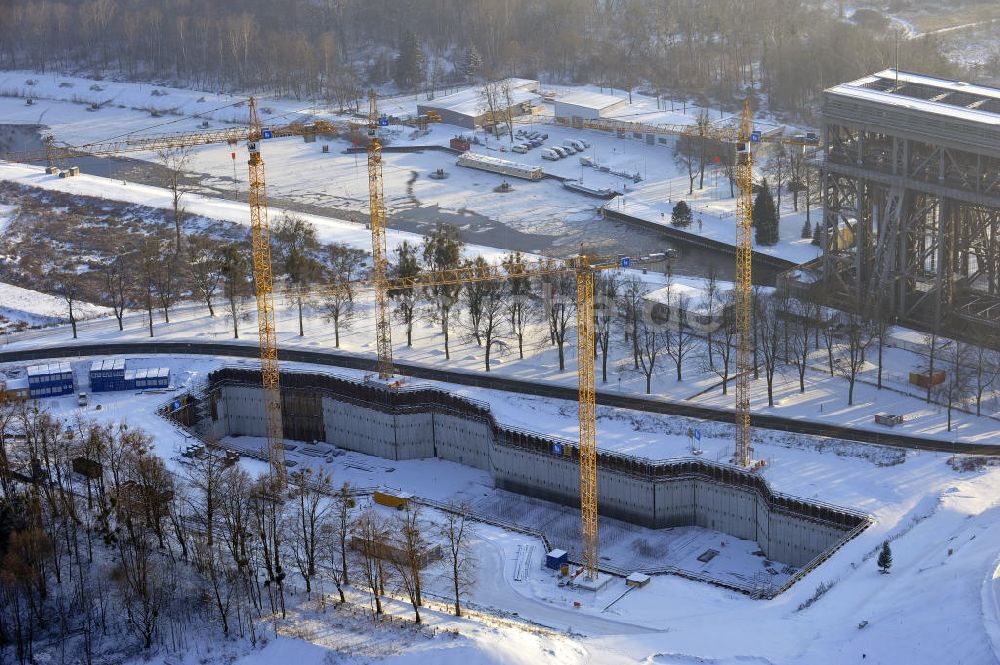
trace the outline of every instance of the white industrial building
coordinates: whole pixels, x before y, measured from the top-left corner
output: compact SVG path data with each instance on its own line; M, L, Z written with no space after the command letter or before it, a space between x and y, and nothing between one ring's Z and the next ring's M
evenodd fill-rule
M586 92L572 92L556 99L554 103L554 114L558 117L589 119L596 119L610 116L613 112L621 109L628 105L628 99L598 93Z
M417 112L422 115L433 111L440 116L442 122L470 129L483 125L488 119L489 107L482 87L470 87L451 94L439 97L417 106ZM532 106L542 98L538 95L539 84L537 80L511 78L506 80L510 90L509 106L514 118L531 112ZM507 105L505 95L501 93L501 108L496 109L498 113L506 111Z

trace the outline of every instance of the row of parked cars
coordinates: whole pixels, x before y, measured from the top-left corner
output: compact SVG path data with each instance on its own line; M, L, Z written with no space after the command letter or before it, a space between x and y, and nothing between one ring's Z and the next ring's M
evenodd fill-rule
M548 134L535 131L530 131L521 129L516 132L515 136L523 140L521 144L516 144L510 149L514 152L522 154L526 153L533 148L540 147L548 137Z
M548 148L542 152L542 158L547 160L554 161L564 158L577 153L581 153L591 146L589 143L583 140L574 140L568 139L564 141L562 146L555 146Z

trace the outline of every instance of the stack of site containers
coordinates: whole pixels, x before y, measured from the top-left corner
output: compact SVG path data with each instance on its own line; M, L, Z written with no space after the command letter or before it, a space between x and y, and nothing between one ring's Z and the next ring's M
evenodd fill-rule
M170 373L169 368L151 368L149 369L127 370L124 375L125 390L140 390L156 388L168 388L170 381Z
M75 392L73 372L70 363L62 362L36 365L28 367L27 371L30 396L34 398L68 395Z
M126 368L124 358L109 358L92 362L89 374L91 391L95 393L126 390L125 380Z

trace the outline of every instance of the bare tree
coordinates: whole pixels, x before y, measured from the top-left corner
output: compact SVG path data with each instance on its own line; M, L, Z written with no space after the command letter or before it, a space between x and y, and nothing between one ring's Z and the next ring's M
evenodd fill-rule
M176 240L175 252L179 254L181 250L185 210L181 202L182 197L187 193L188 189L183 180L191 156L189 147L163 149L157 152L158 160L165 170L166 184L171 193L173 218L174 219Z
M463 243L458 228L439 222L434 231L425 237L422 249L423 263L427 270L432 272L452 270L460 266ZM445 357L450 360L449 336L451 313L461 290L459 284L439 284L425 288L430 304L428 313L429 317L440 324L444 340Z
M407 346L412 348L412 333L418 299L417 289L411 288L390 289L389 295L395 303L395 317L406 326ZM416 246L404 240L396 249L397 259L394 277L405 280L410 280L416 278L421 270Z
M682 135L676 139L674 150L674 158L676 163L680 166L686 169L689 180L689 189L688 196L693 195L694 185L699 173L700 165L699 159L704 149L701 139L696 136L690 135Z
M334 323L335 347L340 347L340 331L349 327L354 311L355 284L352 278L364 255L362 251L340 244L330 244L327 249L327 271L324 290L320 298L320 306L326 320Z
M517 338L519 358L524 359L524 338L527 328L537 317L536 297L532 291L531 281L528 277L517 276L508 278L509 297L506 307L510 322L511 333ZM525 263L523 255L519 252L514 252L504 257L503 264L509 275L523 270Z
M940 353L948 341L941 338L935 329L925 335L922 344L922 349L928 359L926 394L925 402L930 403L932 394L935 369L935 364L938 359Z
M139 278L135 286L139 299L143 300L147 314L149 337L154 337L153 314L156 272L158 268L157 263L159 254L158 242L148 237L142 244L139 251L135 256L137 272Z
M852 313L847 314L844 336L846 343L844 352L845 372L849 382L848 405L853 405L853 398L857 377L865 365L867 352L874 340L874 334L870 320L860 315Z
M784 327L789 338L788 359L796 368L798 374L800 393L805 393L805 376L808 366L810 351L810 339L813 333L812 326L814 322L812 305L799 300L790 298L786 301L788 306L786 313L787 320Z
M626 343L631 342L634 369L639 369L639 327L644 311L645 296L647 292L647 288L644 282L638 277L633 274L624 279L619 290L619 316L622 320L623 325L624 339Z
M352 542L356 543L357 556L361 572L371 594L375 607L374 611L376 615L382 614L381 591L384 586L384 566L382 561L383 545L387 538L389 530L384 520L373 508L369 507L361 512L352 523Z
M485 372L490 372L491 356L495 348L502 353L508 348L505 338L506 326L506 314L510 296L508 290L508 285L502 280L484 279L480 281L466 283L464 293L465 299L469 314L468 321L468 329L479 345L484 347ZM483 257L477 257L472 265L473 274L484 278L491 269Z
M565 369L565 343L569 326L575 315L576 294L575 290L576 286L574 275L566 273L560 273L544 278L541 286L543 290L543 299L552 342L557 346L560 371Z
M664 349L667 336L661 330L661 324L652 320L651 315L647 314L640 317L638 332L639 359L641 368L646 380L646 394L651 394L651 380L656 368L656 364Z
M688 310L690 305L690 298L685 294L681 293L676 295L668 308L669 318L664 327L664 347L668 355L674 361L676 372L676 378L678 382L683 380L682 372L684 360L692 351L697 340L687 321Z
M249 312L248 299L251 290L250 273L250 262L245 249L241 244L232 243L220 249L219 258L219 266L223 281L225 296L228 304L229 314L233 326L234 338L239 338L238 326L240 322L246 318Z
M471 546L475 536L474 523L468 518L469 506L459 504L444 512L438 527L439 536L445 541L445 560L450 570L454 604L455 615L461 617L461 600L467 593L473 582L475 562Z
M949 368L948 376L945 381L940 387L940 394L947 407L947 430L951 433L953 424L953 412L956 407L961 409L961 405L974 393L975 372L970 366L976 357L972 346L961 341L955 341L944 349L944 356Z
M294 500L292 516L295 523L290 541L294 561L299 572L305 582L307 594L312 591L312 579L316 576L319 545L319 534L323 526L327 521L331 506L324 496L329 493L331 486L331 476L321 468L315 470L310 467L290 475L290 490Z
M188 264L192 287L197 295L205 301L211 318L215 316L213 304L213 298L218 291L222 280L222 273L215 241L204 235L194 235L189 238L187 244Z
M191 148L181 147L183 148L168 148L157 151L156 155L165 172L166 185L170 192L174 221L174 228L176 236L175 252L180 254L185 212L181 200L189 189L184 183L184 173L187 169L188 163L191 159Z
M321 272L321 266L317 258L321 247L316 232L315 226L302 218L285 212L275 227L272 238L278 265L289 285L289 296L295 302L298 312L299 335L304 336L303 308L308 296L309 290Z
M976 402L976 415L980 417L983 398L987 391L991 391L1000 373L1000 353L981 344L976 346L974 350L970 355L974 356L974 391Z
M411 602L415 615L415 623L419 624L422 622L419 609L422 604L422 566L428 547L422 532L423 527L421 523L419 506L408 502L405 511L397 517L393 526L399 544L398 553L388 557L398 577L400 584Z
M113 258L102 267L103 279L103 289L106 300L111 306L119 326L119 330L123 331L123 320L124 312L128 304L133 278L125 257L119 250Z
M718 375L722 381L722 394L728 394L728 384L733 363L737 337L737 333L734 316L727 314L733 303L734 294L731 290L718 297L722 313L720 324L707 343L712 347L715 359L714 364L710 364L709 369Z
M158 303L164 314L164 322L169 324L169 308L173 306L179 298L184 270L184 265L175 249L166 243L162 243L159 248L159 256L153 271L154 289Z
M611 330L616 317L615 309L618 303L620 282L618 275L614 273L600 272L595 275L595 331L597 346L601 351L602 371L602 383L607 383L607 366L611 340Z
M81 291L80 276L74 271L60 271L53 275L56 286L56 291L62 298L66 304L68 309L68 316L71 327L73 339L77 339L77 320L75 314L75 307L79 301L81 296Z
M780 349L780 343L782 335L782 320L780 314L780 305L774 296L759 296L755 301L754 323L757 331L758 347L767 385L768 401L769 406L774 407L773 387Z

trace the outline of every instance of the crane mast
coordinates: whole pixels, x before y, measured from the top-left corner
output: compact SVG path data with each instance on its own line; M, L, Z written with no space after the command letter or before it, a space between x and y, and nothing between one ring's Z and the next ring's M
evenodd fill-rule
M736 172L738 187L736 249L736 268L735 309L737 338L736 371L736 404L735 415L736 437L733 463L745 467L750 465L752 455L749 384L752 368L751 356L752 324L751 280L752 272L752 156L751 149L752 115L748 99L744 104L741 116L739 139L737 146L737 163Z
M581 554L585 576L589 579L596 579L598 572L598 505L597 482L596 409L594 310L594 271L582 256L576 271L577 305L578 389L579 429L579 456L582 549Z
M375 90L369 90L370 105L368 123L368 168L370 199L370 220L372 244L373 276L376 304L376 333L378 374L381 379L389 379L393 374L391 331L387 303L387 294L386 283L388 272L388 260L385 235L386 215L383 186L382 148L378 133L380 118L377 107L377 96Z
M280 389L280 375L278 366L273 293L273 281L270 251L270 236L265 189L266 183L264 165L259 149L259 144L263 137L255 99L249 98L250 128L247 138L249 154L249 191L253 269L258 318L262 380L265 404L265 414L268 452L271 480L276 489L284 486L286 478L283 439L282 412Z

